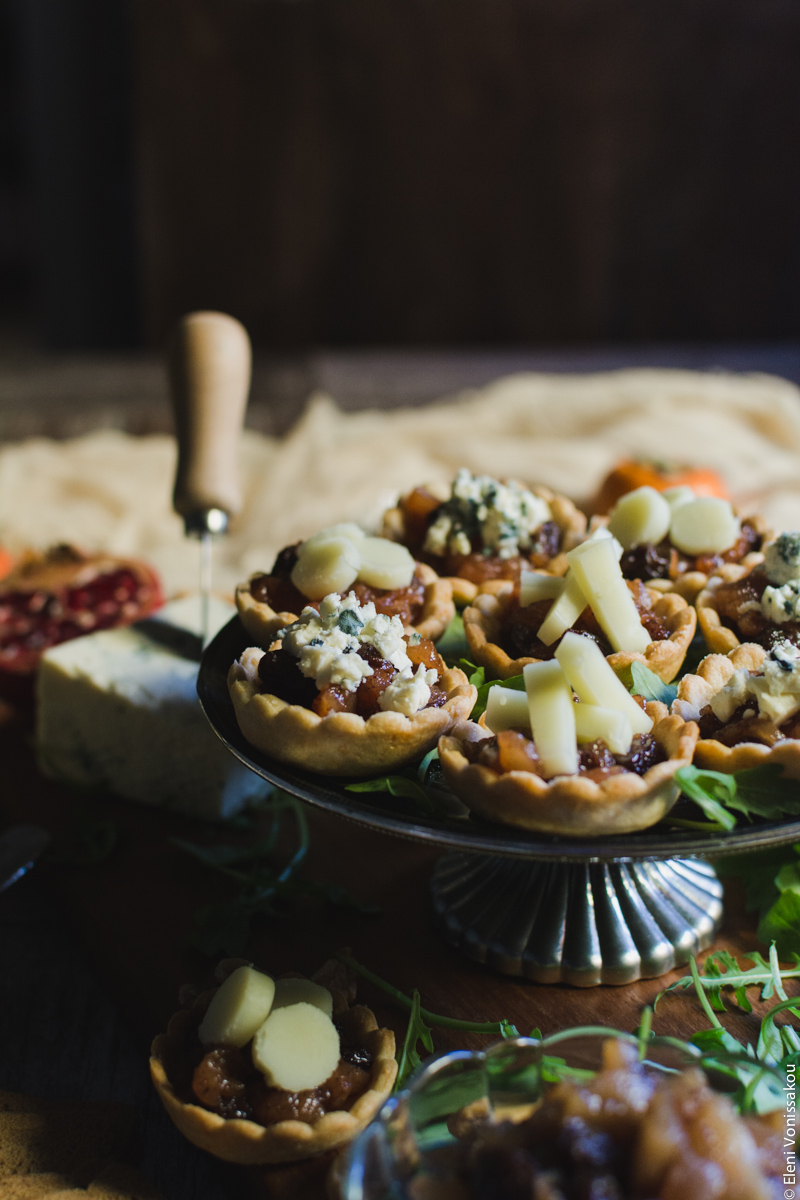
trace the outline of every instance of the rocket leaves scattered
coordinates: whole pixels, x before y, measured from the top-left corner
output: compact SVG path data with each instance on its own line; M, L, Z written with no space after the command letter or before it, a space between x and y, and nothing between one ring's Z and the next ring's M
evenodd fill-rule
M630 667L632 680L631 693L635 695L640 695L647 701L659 701L669 706L677 697L677 687L671 684L664 683L659 676L642 663L634 660Z
M244 846L225 844L202 845L182 839L172 839L174 845L201 863L233 881L238 888L230 899L202 906L196 911L190 941L195 948L210 956L221 954L235 957L243 954L250 941L253 924L259 917L280 915L286 906L304 898L368 913L377 912L374 905L360 903L340 886L307 879L300 874L309 850L309 834L302 802L276 788L267 807L269 823L265 836ZM293 853L283 862L275 861L278 838L287 814L292 816L296 826L297 844Z

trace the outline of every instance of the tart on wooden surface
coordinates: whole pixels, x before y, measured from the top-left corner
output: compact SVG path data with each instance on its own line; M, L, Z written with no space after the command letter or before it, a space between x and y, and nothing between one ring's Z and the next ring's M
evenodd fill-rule
M281 762L326 774L362 776L393 770L432 749L440 735L471 711L478 693L460 669L447 669L431 641L405 634L400 619L376 613L374 604L360 605L353 592L343 599L334 594L322 599L318 612L309 606L293 624L285 626L268 652L251 647L232 665L227 679L240 730L251 744Z
M696 614L683 598L673 593L663 595L646 587L639 581L624 581L620 570L615 540L602 530L568 553L568 571L562 581L523 572L519 587L507 581L488 583L464 614L464 631L474 660L485 668L489 677L508 678L521 672L526 663L552 658L561 637L572 627L597 640L617 671L626 670L634 660L643 662L666 683L676 676L695 633Z
M282 549L269 573L257 573L236 588L236 603L243 625L256 644L267 649L280 628L292 623L307 605L316 606L323 597L334 592L342 595L352 590L361 603L373 602L380 613L399 616L406 628L427 639L436 640L446 629L455 612L450 581L440 578L429 565L414 560L405 548L381 538L370 538L355 524L341 524L324 530L303 542Z
M661 592L676 592L691 603L707 584L710 575L726 562L753 568L763 561L762 546L773 536L765 520L757 515L740 519L731 504L721 497L699 496L686 485L658 491L651 486L642 486L621 497L607 518L606 526L622 547L620 565L624 577L630 580L639 579Z
M156 1037L152 1045L150 1065L152 1081L174 1125L196 1146L226 1161L246 1165L292 1162L317 1155L347 1143L371 1121L392 1090L397 1070L394 1033L379 1027L370 1009L354 1004L355 988L349 980L343 989L342 967L329 962L310 981L295 977L274 981L242 960L225 960L216 970L217 987L194 995L186 988L187 1005L171 1018L167 1032ZM276 1054L269 1023L277 1020L284 1039ZM334 1059L325 1055L331 1038L338 1060L329 1075L319 1078ZM319 1050L318 1033L324 1030L325 1054ZM288 1086L275 1082L278 1075ZM294 1089L296 1079L305 1085Z
M514 481L501 482L489 476L474 476L466 469L459 470L449 492L437 486L421 487L402 497L395 508L384 514L383 535L407 546L415 557L431 564L441 576L451 577L454 597L459 604L470 603L481 584L491 579L518 580L521 567L545 568L557 575L567 570L564 555L585 533L586 518L569 499L544 487L526 487Z
M641 775L623 765L631 756L613 756L588 750L579 773L546 779L538 773L539 760L530 737L510 729L492 737L486 729L472 722L463 722L439 741L440 761L449 786L468 808L488 820L533 831L566 836L597 836L638 831L657 823L673 805L681 790L673 779L677 770L691 763L697 736L697 725L669 715L664 704L648 701L645 712L653 719L652 744L636 743L632 760L643 766L652 759ZM524 766L503 770L503 761Z
M695 765L703 769L730 773L767 764L781 765L785 776L800 780L800 650L789 642L777 642L770 650L753 643L743 643L726 654L712 654L701 660L696 673L685 675L678 685L678 696L672 707L674 713L699 722L700 736L694 758Z
M785 532L765 544L763 562L751 567L741 564L726 564L716 570L696 600L699 624L709 649L716 653L725 654L743 642L757 643L768 649L773 643L787 640L800 645L800 532Z
M698 734L697 725L669 712L664 704L631 696L595 642L571 630L564 635L553 660L528 663L523 670L524 692L497 685L489 689L486 707L479 724L462 721L451 734L440 738L439 753L445 776L453 791L468 807L490 820L552 834L591 836L644 829L660 819L679 795L674 772L690 763Z

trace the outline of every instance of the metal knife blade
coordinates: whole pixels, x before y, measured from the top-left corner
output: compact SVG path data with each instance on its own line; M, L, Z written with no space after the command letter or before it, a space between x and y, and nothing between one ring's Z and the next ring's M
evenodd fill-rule
M18 824L5 831L0 837L0 892L5 890L29 871L35 861L51 841L51 835L43 827L27 824Z

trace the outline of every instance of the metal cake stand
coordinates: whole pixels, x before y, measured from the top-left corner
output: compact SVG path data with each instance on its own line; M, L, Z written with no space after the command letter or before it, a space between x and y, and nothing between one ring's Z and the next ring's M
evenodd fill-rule
M422 814L410 799L382 793L346 791L347 779L323 777L274 762L250 745L239 731L226 682L229 667L250 642L236 617L213 639L202 657L197 694L213 729L234 755L258 775L308 803L374 829L408 839L441 846L448 851L436 864L430 884L435 921L443 937L471 958L501 972L539 982L577 985L620 984L664 974L713 942L722 918L722 887L706 858L800 841L800 820L765 822L717 835L671 829L661 824L639 833L582 840L531 833L474 818L445 788L436 814Z

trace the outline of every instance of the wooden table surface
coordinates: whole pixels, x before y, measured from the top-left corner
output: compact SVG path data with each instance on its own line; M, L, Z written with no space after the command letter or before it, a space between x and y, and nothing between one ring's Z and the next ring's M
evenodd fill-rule
M110 818L119 835L110 857L89 867L44 862L0 898L6 969L0 975L0 1001L5 1017L0 1056L0 1087L60 1098L121 1099L135 1103L143 1115L143 1167L168 1200L219 1200L240 1195L246 1182L268 1198L321 1198L325 1163L268 1170L250 1178L193 1150L174 1131L151 1094L146 1069L148 1043L174 1010L180 984L205 979L214 962L188 946L193 914L200 904L227 896L231 884L178 850L171 837L212 842L222 837L247 838L101 794L72 791L41 776L35 763L30 720L7 711L0 727L0 752L3 764L0 816L4 824L22 820L40 823L52 831L58 848L67 845L82 823ZM417 986L425 1008L469 1021L509 1019L525 1034L536 1026L546 1033L577 1024L600 1024L630 1030L637 1026L641 1008L680 973L619 988L578 989L534 984L496 975L442 943L432 924L426 888L437 850L371 831L324 812L308 810L312 844L305 873L310 879L343 885L356 898L380 906L375 916L330 907L304 906L260 923L247 953L263 968L277 973L294 969L310 973L334 950L348 945L363 963L408 994ZM741 954L757 947L753 923L735 888L726 895L725 925L716 945ZM658 1008L657 1031L683 1036L706 1023L693 997L671 997ZM401 1040L406 1025L403 1010L366 984L359 993ZM436 1050L485 1044L480 1037L436 1030ZM736 1016L730 1025L739 1035L756 1031L756 1017Z

